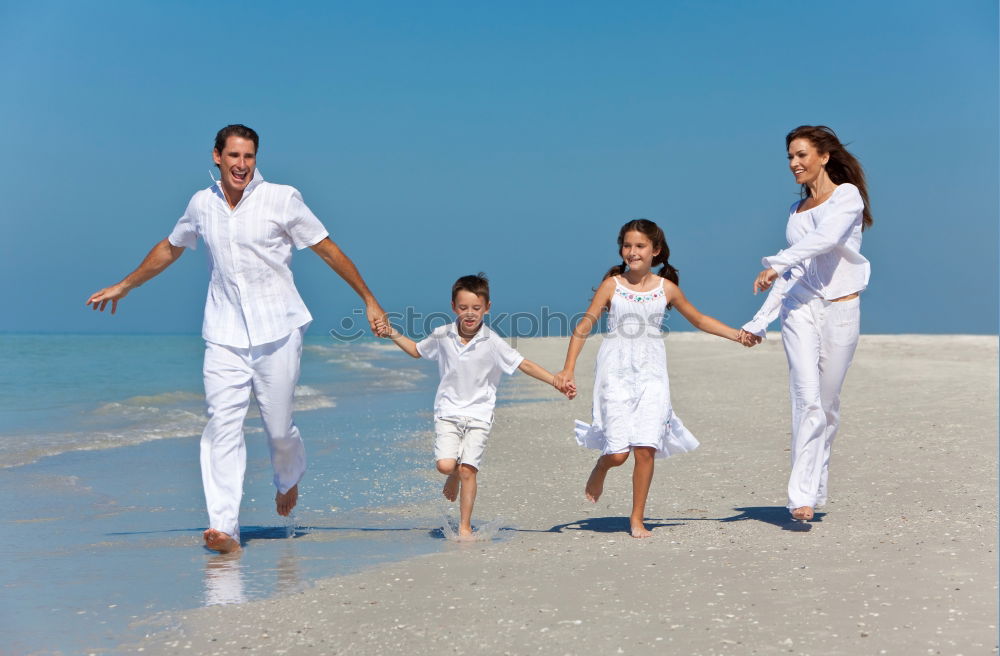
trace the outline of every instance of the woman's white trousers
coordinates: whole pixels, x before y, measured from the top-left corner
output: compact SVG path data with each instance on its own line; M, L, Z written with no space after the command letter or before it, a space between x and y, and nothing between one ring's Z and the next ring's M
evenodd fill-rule
M792 411L791 474L788 485L788 509L805 506L820 507L826 502L831 447L839 426L841 389L857 345L860 320L860 298L837 302L816 298L798 298L789 295L784 301L782 309L782 339L788 362Z

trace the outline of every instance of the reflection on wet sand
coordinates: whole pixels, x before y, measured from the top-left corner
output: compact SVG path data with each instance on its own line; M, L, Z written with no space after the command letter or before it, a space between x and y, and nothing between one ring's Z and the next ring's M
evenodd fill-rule
M244 603L246 599L241 560L243 552L239 551L233 553L216 555L209 558L206 562L204 574L204 597L203 604L206 606Z

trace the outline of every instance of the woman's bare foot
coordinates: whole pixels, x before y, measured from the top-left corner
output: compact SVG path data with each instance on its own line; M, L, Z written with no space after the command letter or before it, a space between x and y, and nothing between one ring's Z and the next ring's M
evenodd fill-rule
M791 516L797 520L808 521L813 519L814 515L814 511L812 507L808 506L804 506L793 509L791 512Z
M203 534L206 548L224 554L237 552L241 550L240 544L229 535L215 529L209 528Z
M474 541L475 539L474 533L471 527L464 527L460 526L458 532L458 539L461 541Z
M630 520L630 535L634 538L647 538L652 536L652 532L647 529L642 521L638 521Z
M457 469L453 473L447 476L442 491L443 496L449 501L453 502L457 499L460 481Z
M276 508L276 512L281 516L288 516L297 504L298 490L297 484L283 494L279 492L275 496Z
M589 477L585 487L585 497L589 502L596 503L600 497L603 491L603 487L608 470L605 468L601 468L598 463L593 469Z

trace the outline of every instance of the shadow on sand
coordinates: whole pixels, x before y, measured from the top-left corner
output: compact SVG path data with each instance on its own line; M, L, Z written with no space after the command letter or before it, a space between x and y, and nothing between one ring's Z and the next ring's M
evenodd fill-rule
M717 517L646 518L645 525L650 530L667 527L682 526L688 522L713 521L725 523L741 521L759 521L787 531L809 532L813 524L821 522L826 513L816 512L813 520L808 522L791 519L787 508L778 506L733 507L738 514L727 517ZM251 542L259 540L279 540L299 538L314 532L329 531L360 532L423 532L433 539L449 539L443 527L420 527L308 526L289 526L247 526L241 528L241 545L245 546ZM499 525L492 530L497 534L512 532L560 533L566 531L585 531L604 534L629 533L628 517L618 516L586 518L553 526L548 529L526 529ZM151 531L113 532L106 535L115 536L173 533L190 533L200 536L205 528L176 528Z
M588 518L554 526L547 530L538 532L560 533L566 530L576 530L600 533L630 533L629 518L620 516L602 517ZM658 528L682 525L685 520L678 521L646 518L645 523L646 527L651 530Z
M787 508L774 506L765 506L763 507L753 507L733 508L739 514L717 520L723 522L730 522L750 520L758 521L773 525L787 531L804 532L811 530L813 523L821 522L823 517L826 513L816 512L813 519L808 522L792 519Z

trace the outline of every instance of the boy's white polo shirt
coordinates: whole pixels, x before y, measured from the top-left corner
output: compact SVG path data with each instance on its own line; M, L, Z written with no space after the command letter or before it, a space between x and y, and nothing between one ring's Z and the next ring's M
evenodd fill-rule
M502 374L513 374L524 359L522 355L484 324L467 344L463 344L459 336L456 322L436 328L427 338L417 343L417 349L421 356L438 362L440 381L435 400L434 417L466 416L491 423L496 400L496 389Z

